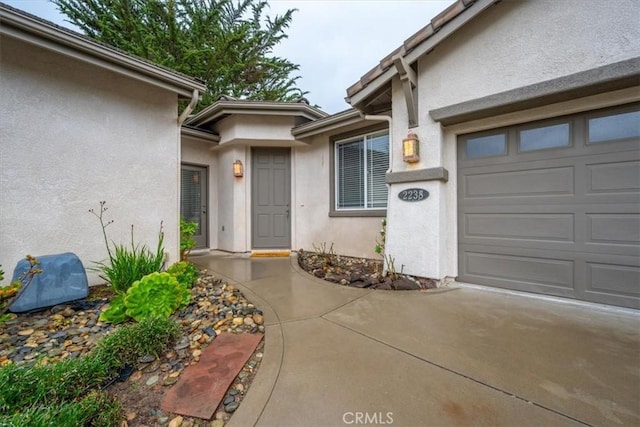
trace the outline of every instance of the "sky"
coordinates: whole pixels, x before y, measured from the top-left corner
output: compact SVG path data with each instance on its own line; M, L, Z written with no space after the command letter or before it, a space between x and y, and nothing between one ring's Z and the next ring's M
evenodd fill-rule
M274 54L286 58L292 62L300 65L298 87L309 92L306 96L312 105L318 105L330 115L350 107L344 100L346 89L377 64L384 57L403 43L406 39L429 23L431 19L455 1L449 0L269 0L270 8L268 15L280 15L289 9L298 9L293 15L292 24L287 31L288 37L274 49ZM1 0L7 4L63 26L76 30L49 0Z

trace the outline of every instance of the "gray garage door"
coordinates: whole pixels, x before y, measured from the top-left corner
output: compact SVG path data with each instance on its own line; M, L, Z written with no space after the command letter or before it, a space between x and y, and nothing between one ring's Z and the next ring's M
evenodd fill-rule
M616 108L462 136L458 137L459 281L552 295L635 308L640 308L640 104Z

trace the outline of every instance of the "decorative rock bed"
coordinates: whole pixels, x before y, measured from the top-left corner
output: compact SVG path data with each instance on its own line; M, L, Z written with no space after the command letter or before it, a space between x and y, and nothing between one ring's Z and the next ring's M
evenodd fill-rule
M400 274L383 276L383 264L381 260L374 260L363 258L357 258L338 255L331 253L308 252L301 249L298 252L298 262L301 268L318 278L341 285L362 288L386 290L411 290L432 289L437 287L435 281L431 279Z
M158 408L165 389L175 383L185 367L198 362L203 349L221 332L239 333L264 333L263 313L246 299L238 289L204 272L191 289L192 301L187 308L172 316L182 329L182 336L158 358L152 356L141 359L137 365L106 390L119 397L127 416L128 425L166 425L172 417ZM110 288L99 287L92 289L87 299L60 305L38 312L19 314L0 326L0 365L12 363L28 366L37 363L45 364L67 359L76 358L89 352L101 338L119 326L99 321L99 314L107 308L108 299L105 295L111 294ZM261 343L238 376L215 415L215 420L222 426L237 408L252 380L262 359L263 343ZM210 425L211 421L185 418L183 425Z

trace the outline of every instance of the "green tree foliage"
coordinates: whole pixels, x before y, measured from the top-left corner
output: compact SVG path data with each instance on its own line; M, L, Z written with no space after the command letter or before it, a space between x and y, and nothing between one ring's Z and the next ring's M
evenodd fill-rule
M208 89L198 107L200 109L215 102L222 95L251 100L290 101L305 95L295 84L299 77L291 74L299 70L299 66L272 54L273 48L287 36L285 30L289 27L294 10L289 10L281 16L270 17L264 15L269 4L264 0L52 0L61 12L75 25L90 37L156 63L206 82Z

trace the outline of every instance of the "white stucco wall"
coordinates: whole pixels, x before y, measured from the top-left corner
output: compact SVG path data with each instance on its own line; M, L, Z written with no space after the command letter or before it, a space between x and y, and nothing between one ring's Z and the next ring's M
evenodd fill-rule
M193 138L183 136L181 146L181 163L203 167L207 168L207 185L208 227L208 237L207 239L209 248L218 248L218 208L219 204L218 189L218 155L215 151L211 151L211 145L206 142L194 140Z
M76 253L88 268L94 260L105 260L106 253L98 220L87 211L91 208L98 209L100 200L108 201L106 218L115 222L107 227L109 238L117 242L129 242L130 225L135 224L135 240L155 248L160 222L164 221L165 249L170 255L170 261L175 261L179 255L178 220L179 136L176 95L96 67L3 37L0 58L0 259L9 277L16 262L28 253L38 256L69 251ZM99 279L91 274L90 281L95 284Z
M393 196L390 200L387 249L396 259L396 265L404 265L407 273L436 278L457 275L457 214L456 139L459 134L627 102L634 96L628 90L505 115L444 129L429 117L427 111L559 77L635 57L640 56L640 26L636 25L640 12L640 3L633 0L617 0L610 2L571 0L537 0L533 1L502 1L481 14L420 60L418 66L418 80L419 126L410 130L419 136L421 144L421 162L411 165L402 162L399 155L394 162L394 170L399 171L443 166L449 170L449 182L431 181L392 185L394 195L406 187L426 188L431 194L427 201L413 204L403 203ZM401 149L401 141L409 131L406 108L398 78L393 83L394 140L397 154Z

